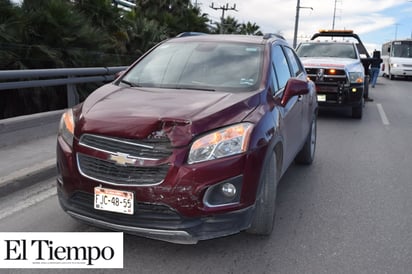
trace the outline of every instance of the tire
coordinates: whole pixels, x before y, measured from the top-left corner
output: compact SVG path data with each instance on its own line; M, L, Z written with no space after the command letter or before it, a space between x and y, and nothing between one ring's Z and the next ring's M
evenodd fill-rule
M363 103L361 102L358 106L352 107L352 118L356 119L360 119L362 118L363 110Z
M315 116L312 121L310 130L303 147L300 151L295 158L295 163L299 164L308 165L312 164L312 163L314 159L316 147L317 131L317 121L316 116Z
M364 83L364 95L363 93L364 98L368 98L369 94L369 88L370 76L365 76Z
M262 172L262 175L260 183L260 190L257 195L255 205L255 209L253 219L250 228L245 231L251 234L268 236L272 233L274 225L276 204L277 183L277 179L276 156L274 152L266 162Z

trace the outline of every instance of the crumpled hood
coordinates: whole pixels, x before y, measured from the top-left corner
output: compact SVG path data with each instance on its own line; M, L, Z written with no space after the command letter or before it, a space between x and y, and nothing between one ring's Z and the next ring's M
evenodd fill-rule
M112 84L108 84L100 88L91 94L82 105L82 112L76 127L76 136L85 132L123 138L143 138L158 137L166 134L174 146L187 145L195 135L222 126L242 121L259 103L259 93L255 92L243 93L230 93L220 92L147 88L138 88L120 87Z
M363 70L363 66L359 59L343 58L325 58L321 57L317 58L309 57L302 57L300 58L304 66L310 68L326 68L345 69L348 71L361 71Z

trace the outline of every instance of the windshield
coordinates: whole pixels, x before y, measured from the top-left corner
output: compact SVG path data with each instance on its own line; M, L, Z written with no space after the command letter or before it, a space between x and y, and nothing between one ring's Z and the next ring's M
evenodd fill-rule
M214 42L196 42L180 43L171 41L159 46L142 60L123 78L123 82L133 86L148 87L212 90L239 91L248 91L257 89L261 76L261 67L263 52L263 46L250 44Z
M412 41L397 41L393 43L393 45L392 56L395 57L412 58Z
M303 43L298 47L297 51L298 57L325 57L346 58L357 59L357 56L355 48L353 44L325 43Z

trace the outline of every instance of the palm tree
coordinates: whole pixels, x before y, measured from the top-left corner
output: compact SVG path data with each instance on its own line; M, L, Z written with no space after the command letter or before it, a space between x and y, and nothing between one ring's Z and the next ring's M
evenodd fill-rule
M127 34L129 38L126 45L127 51L131 56L135 56L135 60L136 59L152 47L158 42L167 38L166 32L166 28L159 25L157 21L148 19L148 18L141 16L135 11L125 14L124 19L127 24Z
M209 21L206 14L200 14L200 9L193 6L189 0L160 0L156 1L150 0L140 0L137 4L137 11L150 20L154 20L158 22L159 26L166 28L166 33L168 37L172 37L182 32L191 31L208 32L207 22Z
M234 17L229 16L223 19L222 19L220 23L213 23L215 24L215 28L213 29L213 33L230 34L236 34L240 33L240 29L241 25L238 22Z
M205 33L209 32L207 24L209 20L207 17L207 14L200 14L200 9L195 7L190 4L186 8L179 10L175 11L173 7L171 12L165 14L165 19L164 23L168 30L169 36L172 37L182 32L192 31L197 32L205 32Z
M127 53L127 48L126 46L129 41L127 30L127 22L122 18L124 17L123 10L113 5L111 0L89 0L85 1L81 0L75 0L75 10L81 13L86 18L88 18L90 25L104 33L106 41L104 48L104 52L116 55L122 55Z
M89 50L99 50L103 48L108 39L107 35L91 25L87 18L80 13L73 11L73 6L69 1L57 0L51 0L33 1L25 0L21 8L24 16L21 22L22 27L21 42L26 45L24 56L24 62L27 68L45 68L68 67L75 67L82 66L90 60L95 60L95 58L85 58L85 54Z
M245 24L245 23L242 24L240 28L240 32L241 34L252 35L262 35L264 34L260 31L260 27L254 23L252 24L250 21Z

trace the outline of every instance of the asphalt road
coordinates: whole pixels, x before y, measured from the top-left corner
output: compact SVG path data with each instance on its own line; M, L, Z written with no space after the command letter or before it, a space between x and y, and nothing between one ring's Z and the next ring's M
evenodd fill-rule
M279 186L276 225L272 237L257 237L242 233L224 238L201 242L196 245L179 245L126 235L124 242L124 269L115 272L123 273L412 273L412 107L412 81L399 80L395 81L379 78L377 87L369 92L375 101L366 103L363 120L353 120L347 111L322 110L319 116L316 159L311 167L292 165L282 179ZM0 199L0 231L39 231L101 231L70 219L59 207L55 193L54 180L52 179ZM10 270L0 269L0 273L110 273L114 270L70 270L64 269L44 270Z

